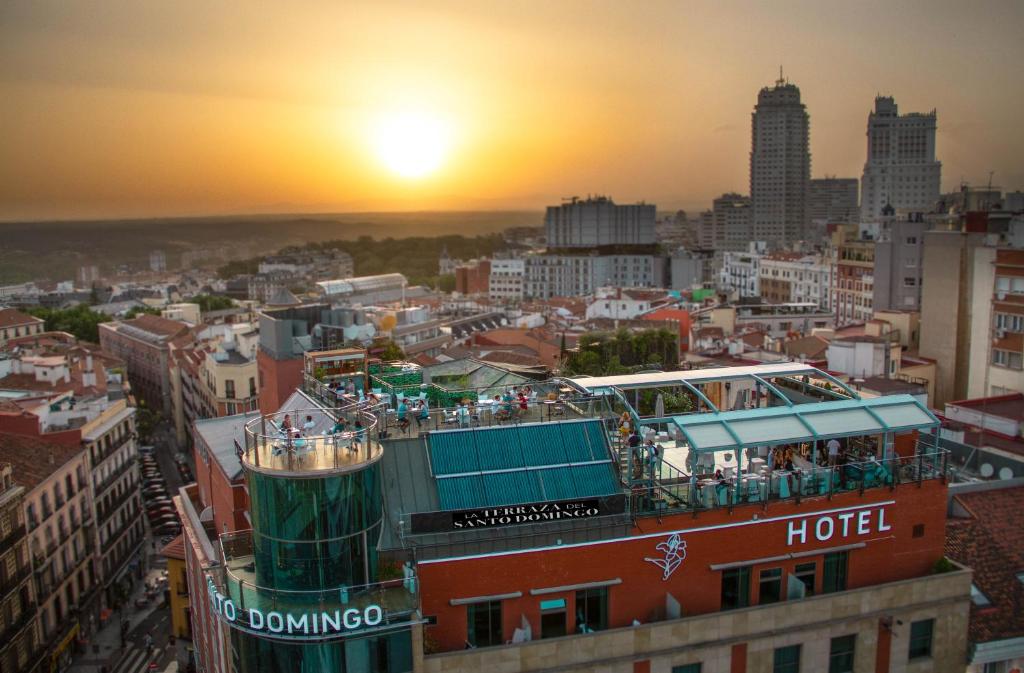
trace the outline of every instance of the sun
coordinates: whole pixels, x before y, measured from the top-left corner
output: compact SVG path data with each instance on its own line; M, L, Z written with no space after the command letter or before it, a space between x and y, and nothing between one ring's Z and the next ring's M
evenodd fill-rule
M374 144L376 153L381 162L397 175L407 178L421 178L434 172L442 165L450 149L450 137L447 125L440 119L426 112L406 110L382 116L377 122L374 132Z

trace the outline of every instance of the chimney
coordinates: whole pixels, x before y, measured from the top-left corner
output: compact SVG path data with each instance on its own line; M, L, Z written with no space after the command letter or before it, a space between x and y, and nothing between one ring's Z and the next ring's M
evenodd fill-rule
M54 465L55 463L55 457L52 448L50 448L48 456L50 465Z

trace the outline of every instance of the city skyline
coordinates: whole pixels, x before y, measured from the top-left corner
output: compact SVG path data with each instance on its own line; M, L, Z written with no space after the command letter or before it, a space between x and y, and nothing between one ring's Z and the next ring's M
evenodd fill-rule
M539 209L566 196L605 192L622 204L645 199L664 209L704 210L722 192L746 193L749 182L750 119L760 88L773 85L781 62L787 79L799 87L810 117L812 176L860 177L864 169L866 123L876 95L892 95L906 112L938 111L937 157L943 164L942 191L952 190L963 180L982 186L994 170L994 183L1009 191L1024 187L1024 171L1013 159L1023 145L1013 112L1020 101L1009 72L1024 50L1013 37L1024 10L1011 2L964 8L944 3L892 8L863 3L847 7L793 3L769 6L645 4L640 10L566 3L522 13L501 6L477 7L452 3L399 11L392 6L296 7L288 11L234 14L221 7L191 13L157 5L121 7L94 14L86 4L12 3L0 10L0 93L6 102L0 169L0 220L67 219L288 212ZM421 133L446 137L441 153L403 166L389 158L378 137L408 113Z

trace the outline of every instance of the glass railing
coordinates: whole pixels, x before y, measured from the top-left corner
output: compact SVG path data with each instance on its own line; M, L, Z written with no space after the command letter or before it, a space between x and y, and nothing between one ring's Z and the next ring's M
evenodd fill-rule
M417 618L419 596L416 575L406 567L403 577L367 584L332 586L314 590L287 590L259 585L251 531L221 535L221 542L224 558L223 572L220 577L209 579L209 589L213 596L214 611L233 627L256 634L276 638L309 639L327 639L363 635L367 632L402 627ZM324 558L323 565L340 561Z
M879 488L893 488L901 484L948 478L948 451L919 443L913 456L853 461L833 466L814 466L803 469L769 471L763 468L756 473L728 474L716 478L714 474L690 474L664 461L653 465L637 466L635 462L630 464L632 480L632 509L638 513L671 510L693 511L785 500L798 500L805 497L832 496L839 493Z
M245 427L245 447L239 447L240 457L247 467L263 471L300 472L336 471L353 469L380 458L381 448L378 439L378 418L384 414L383 409L366 404L349 404L345 407L304 409L261 416L248 422Z

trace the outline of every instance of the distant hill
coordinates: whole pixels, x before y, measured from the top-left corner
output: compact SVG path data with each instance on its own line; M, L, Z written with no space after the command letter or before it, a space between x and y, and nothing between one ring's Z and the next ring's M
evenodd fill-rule
M539 212L507 211L452 211L448 212L352 213L302 215L266 215L97 221L19 222L0 223L0 285L31 280L66 280L74 278L79 265L98 265L106 275L124 264L139 270L148 269L150 251L161 250L166 254L168 269L178 268L184 253L208 254L210 265L272 252L286 246L326 240L353 239L366 235L379 239L460 234L469 236L499 232L512 227L542 225L543 215Z

